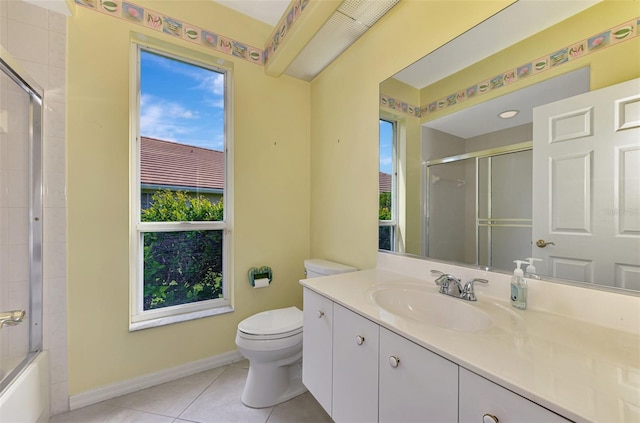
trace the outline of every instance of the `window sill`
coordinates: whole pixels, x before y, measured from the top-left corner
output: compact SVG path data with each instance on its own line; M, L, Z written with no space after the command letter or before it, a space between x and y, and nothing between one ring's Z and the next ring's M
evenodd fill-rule
M129 328L130 332L177 323L211 316L229 313L234 311L233 306L229 305L227 306L217 307L209 309L191 312L177 315L158 318L137 322L129 322Z

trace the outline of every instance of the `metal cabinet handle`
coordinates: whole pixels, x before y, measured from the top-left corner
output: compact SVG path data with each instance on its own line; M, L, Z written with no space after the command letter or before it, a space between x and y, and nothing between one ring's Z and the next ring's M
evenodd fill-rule
M536 246L540 248L544 248L548 245L554 245L555 247L555 243L553 242L547 242L541 239L536 242Z
M391 367L396 368L398 367L400 361L398 357L394 356L390 356L389 359L389 363Z
M323 310L318 310L317 312L317 316L318 318L322 318L325 314Z
M499 419L495 416L487 413L483 415L483 423L499 423Z
M357 335L356 337L356 341L357 345L362 345L364 343L365 339L363 336Z

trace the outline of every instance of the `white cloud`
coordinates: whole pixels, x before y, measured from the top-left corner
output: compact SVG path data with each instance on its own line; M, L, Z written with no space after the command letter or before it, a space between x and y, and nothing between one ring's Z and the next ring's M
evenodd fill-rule
M388 156L381 155L380 158L380 171L390 174L392 170L392 157Z
M158 66L176 74L189 78L194 81L195 84L192 89L203 92L205 97L203 103L208 106L218 108L224 108L224 83L225 75L221 73L194 65L188 66L176 66L174 60L153 54L147 54L144 59L153 62L153 66Z
M208 106L223 109L224 107L224 75L216 72L212 72L205 75L200 75L200 80L199 85L195 88L202 90L206 93L206 100L203 102Z
M179 141L180 136L183 136L192 131L188 122L198 118L198 112L190 110L177 103L158 98L147 94L142 94L140 101L140 134L145 136L173 141Z
M212 72L202 79L201 83L201 87L209 90L212 94L220 96L224 94L224 75L216 72Z

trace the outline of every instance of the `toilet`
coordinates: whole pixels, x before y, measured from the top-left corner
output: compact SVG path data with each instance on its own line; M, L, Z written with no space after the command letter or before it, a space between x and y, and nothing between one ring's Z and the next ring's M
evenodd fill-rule
M306 388L302 383L302 355L303 313L296 306L260 312L239 322L235 341L239 352L249 360L249 371L241 399L245 405L254 408L262 408L274 406L306 392ZM358 269L349 266L321 259L308 259L304 261L307 278L332 275L354 271Z

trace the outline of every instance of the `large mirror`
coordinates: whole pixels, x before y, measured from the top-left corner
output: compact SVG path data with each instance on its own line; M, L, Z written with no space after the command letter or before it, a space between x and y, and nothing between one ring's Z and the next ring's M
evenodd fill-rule
M514 260L528 261L521 265L529 277L583 283L629 293L640 292L640 78L640 9L635 2L597 1L556 2L521 0L380 84L380 208L379 249L510 272L515 268Z

